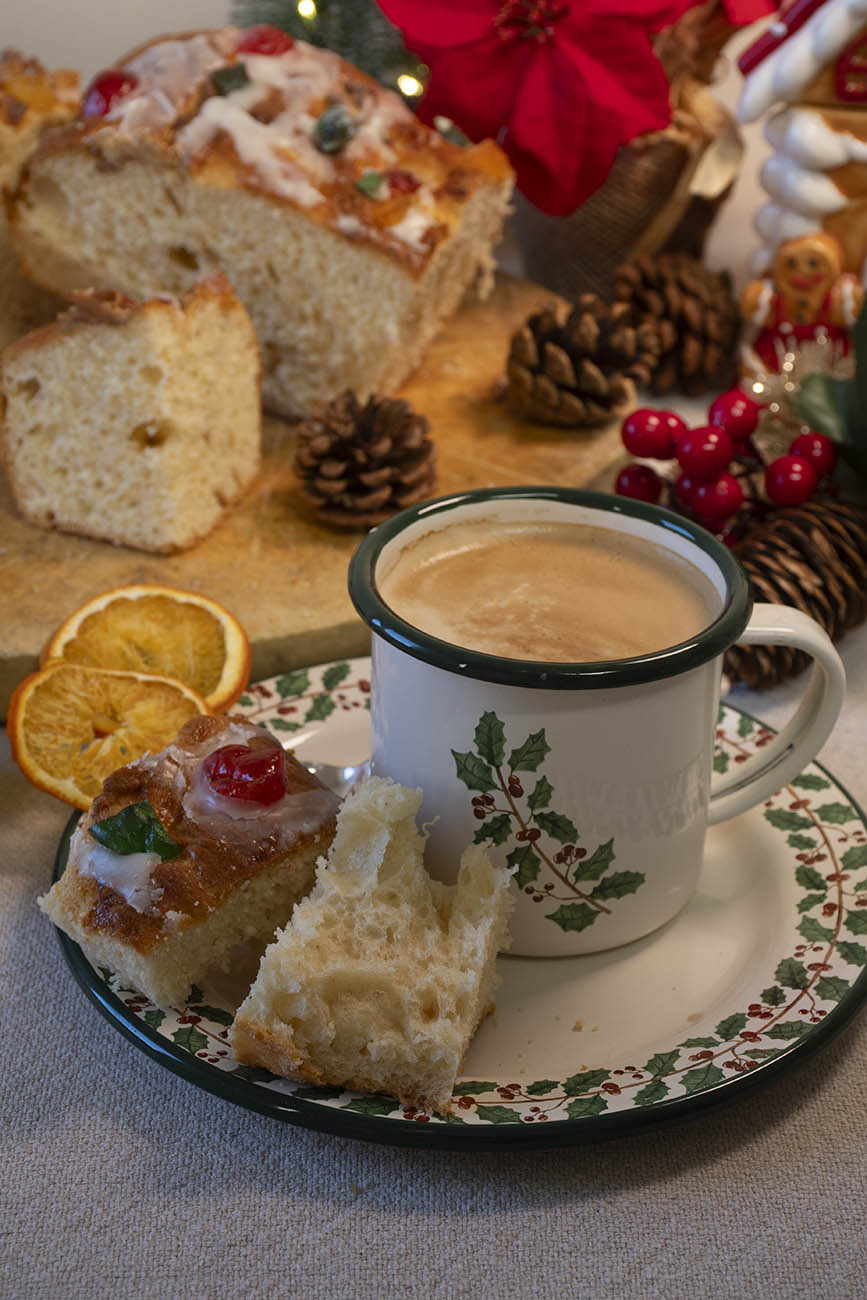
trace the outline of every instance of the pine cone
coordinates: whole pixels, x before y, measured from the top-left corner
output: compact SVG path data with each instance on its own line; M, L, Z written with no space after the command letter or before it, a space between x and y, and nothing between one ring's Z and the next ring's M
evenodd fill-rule
M352 390L346 390L299 427L295 464L303 492L316 508L319 519L339 527L369 529L403 508L432 496L436 484L435 453L426 418L413 412L407 401L372 395L363 406Z
M521 412L542 423L573 427L587 427L604 423L634 405L633 380L646 385L658 360L658 340L653 325L636 328L628 304L607 304L595 294L583 294L569 312L552 305L533 315L512 337L507 364L509 398Z
M815 618L833 640L867 618L867 509L830 499L813 500L803 505L776 511L748 533L735 551L751 581L756 600L796 607ZM725 658L725 669L731 678L757 688L771 687L802 671L810 661L806 653L786 647L732 646Z
M662 394L677 386L688 394L697 394L710 387L724 387L734 380L736 347L740 321L739 312L728 274L711 271L700 261L683 252L655 256L643 255L620 267L614 273L616 300L630 304L637 320L645 325L652 321L658 330L660 357L649 386L654 393Z

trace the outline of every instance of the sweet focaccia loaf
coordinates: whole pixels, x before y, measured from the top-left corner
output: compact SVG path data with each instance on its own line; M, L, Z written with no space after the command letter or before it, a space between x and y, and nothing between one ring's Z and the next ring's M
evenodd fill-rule
M138 295L183 291L204 274L223 270L251 315L263 351L265 403L278 413L307 414L315 403L350 387L360 395L393 390L409 372L479 272L490 281L491 253L506 211L513 178L504 154L490 141L463 149L420 123L400 99L333 54L276 33L229 27L158 39L122 60L122 70L84 96L82 117L38 151L23 176L9 209L13 236L28 275L60 294L93 286Z
M65 872L38 904L54 923L78 943L93 964L109 968L156 1003L167 1006L184 998L212 967L224 966L234 947L243 942L266 943L314 881L317 856L327 850L333 836L339 799L291 756L285 758L285 794L268 806L215 793L202 768L206 757L225 747L280 750L278 742L244 718L198 716L184 725L175 741L162 752L143 758L113 773L72 835ZM156 851L120 853L108 849L90 834L91 827L135 805L147 804L159 823ZM166 852L164 835L180 849L178 855L161 860L159 852Z

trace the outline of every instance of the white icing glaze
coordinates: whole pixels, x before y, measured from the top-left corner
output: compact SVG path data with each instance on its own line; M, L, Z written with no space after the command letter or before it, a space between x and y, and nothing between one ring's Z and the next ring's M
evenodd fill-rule
M410 207L400 221L388 228L390 234L406 243L419 251L423 251L425 247L423 240L424 235L435 223L435 219L421 208Z
M823 217L846 207L849 201L829 177L820 172L801 167L791 159L783 155L773 155L764 163L760 175L762 185L772 198L782 207L806 217Z
M754 121L779 101L790 102L798 96L828 62L833 61L856 36L867 20L867 0L826 0L825 4L819 9L787 40L768 56L746 77L737 115L742 122Z
M867 162L867 140L859 139L850 132L834 129L818 110L798 106L782 110L770 117L765 128L765 136L778 154L788 157L793 163L805 169L826 172L853 162Z
M151 874L161 860L157 853L146 852L123 855L115 853L97 842L89 834L84 837L82 855L76 863L78 874L95 878L99 883L112 889L119 894L138 912L145 913L153 909L163 891L152 882Z
M183 801L183 808L188 817L221 843L238 847L251 847L267 840L274 852L285 852L303 836L315 834L335 813L340 801L331 791L318 788L285 795L274 803L266 806L223 797L215 793L197 771Z

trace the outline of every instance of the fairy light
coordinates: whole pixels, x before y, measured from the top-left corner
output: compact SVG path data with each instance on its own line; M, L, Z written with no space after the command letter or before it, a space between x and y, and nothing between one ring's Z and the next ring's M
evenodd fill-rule
M297 7L297 12L302 18L311 19L316 16L317 10L314 0L298 0Z
M421 82L413 75L406 73L401 73L397 79L397 84L401 92L408 97L416 97L421 94L424 88ZM303 4L306 0L300 0Z

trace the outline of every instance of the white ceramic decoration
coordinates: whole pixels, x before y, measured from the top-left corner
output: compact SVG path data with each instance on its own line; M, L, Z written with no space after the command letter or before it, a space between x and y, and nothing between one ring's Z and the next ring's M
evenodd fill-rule
M429 824L428 867L443 880L454 880L462 850L472 841L485 844L494 860L512 868L518 897L512 923L512 952L551 957L600 951L636 940L671 919L693 894L700 869L707 825L742 812L773 793L813 758L834 726L844 696L845 676L841 660L823 629L800 612L775 605L752 607L746 577L731 553L706 531L663 509L615 496L560 488L482 489L411 507L371 532L360 546L350 568L350 595L372 630L372 770L423 790L422 820ZM409 541L469 519L583 523L625 532L681 555L705 573L719 597L719 613L697 637L665 650L628 659L578 664L525 662L465 650L421 632L396 616L378 595L377 576ZM736 642L796 645L815 660L799 712L783 732L756 755L712 783L713 740L723 652Z

